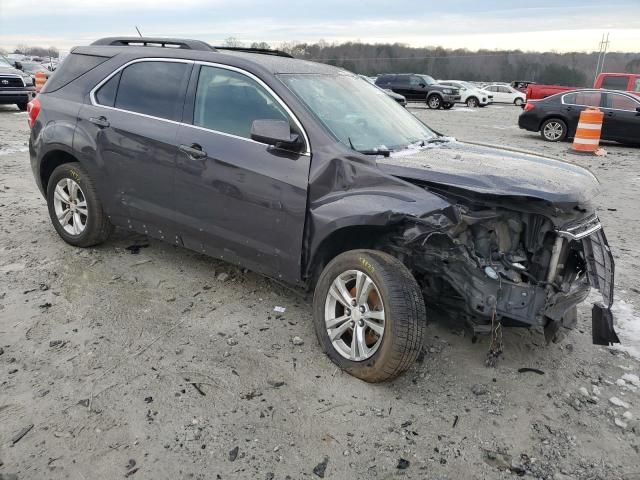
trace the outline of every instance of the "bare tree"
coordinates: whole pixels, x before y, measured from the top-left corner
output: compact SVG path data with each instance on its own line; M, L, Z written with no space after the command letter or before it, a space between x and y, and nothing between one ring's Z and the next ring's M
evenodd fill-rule
M238 39L235 37L229 37L224 40L224 44L222 44L226 47L239 48L244 46L243 42L242 42Z
M254 42L251 44L251 48L262 49L267 49L265 50L271 49L270 45L267 43L263 41L264 42Z

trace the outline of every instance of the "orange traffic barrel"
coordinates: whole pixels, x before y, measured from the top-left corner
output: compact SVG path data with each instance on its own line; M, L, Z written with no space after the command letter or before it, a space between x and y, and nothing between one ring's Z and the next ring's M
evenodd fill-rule
M46 74L43 72L37 72L35 76L35 84L36 92L40 92L46 81Z
M582 111L580 115L572 147L572 151L583 153L595 153L599 148L599 144L604 115L604 113L597 108L593 107L589 107Z

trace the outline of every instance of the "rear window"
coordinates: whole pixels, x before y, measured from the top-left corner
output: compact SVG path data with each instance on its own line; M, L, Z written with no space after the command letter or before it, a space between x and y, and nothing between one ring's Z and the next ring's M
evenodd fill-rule
M605 76L602 83L602 88L606 89L615 90L626 90L629 82L629 78L625 76Z
M76 54L72 53L67 56L49 78L42 89L42 93L52 92L61 88L109 59L111 57L98 56L92 55Z
M176 121L180 120L184 101L184 93L189 64L180 62L149 61L136 63L125 68L121 73L114 104L115 108ZM109 101L109 92L107 91L104 96L105 100ZM113 88L113 86L105 84L98 93L99 95L103 87Z

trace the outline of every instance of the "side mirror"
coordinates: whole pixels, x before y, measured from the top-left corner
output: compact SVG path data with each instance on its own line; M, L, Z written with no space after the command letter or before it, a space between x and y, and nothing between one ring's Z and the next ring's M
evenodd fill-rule
M23 70L23 66L22 65L19 61L15 61L15 68L19 70Z
M253 121L251 129L251 139L258 142L267 144L282 149L296 151L301 151L303 144L298 134L292 134L290 125L287 121L271 119L260 119Z
M426 86L426 84L424 83L419 83L419 85L421 88L425 88Z

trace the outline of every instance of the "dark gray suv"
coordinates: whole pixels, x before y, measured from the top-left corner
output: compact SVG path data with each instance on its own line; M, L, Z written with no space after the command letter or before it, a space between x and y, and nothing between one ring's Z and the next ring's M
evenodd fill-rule
M613 294L613 260L600 223L589 201L598 193L598 181L586 170L557 160L460 142L436 134L379 89L345 70L291 58L279 52L214 48L199 41L111 37L73 50L29 107L31 162L35 179L47 202L54 229L69 244L86 248L105 241L115 226L134 231L241 265L291 284L314 290L313 316L316 333L322 348L339 367L368 382L385 381L408 369L421 350L427 315L437 310L463 318L475 333L497 333L498 325L541 326L552 341L576 323L576 305L586 298L591 284L601 290L604 300L593 308L594 342L616 342L610 310Z

